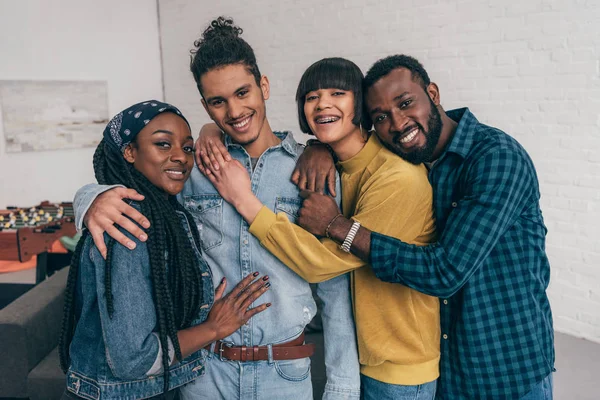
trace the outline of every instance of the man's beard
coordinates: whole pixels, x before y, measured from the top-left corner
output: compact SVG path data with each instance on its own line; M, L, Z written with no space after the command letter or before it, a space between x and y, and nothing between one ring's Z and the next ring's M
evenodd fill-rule
M428 118L428 127L427 131L424 130L422 125L417 122L415 123L419 129L425 136L425 146L419 148L415 148L411 151L407 153L402 150L400 146L395 143L391 146L385 146L389 149L402 158L409 162L417 165L426 162L432 161L431 159L440 138L442 127L441 115L435 104L429 98L431 109Z

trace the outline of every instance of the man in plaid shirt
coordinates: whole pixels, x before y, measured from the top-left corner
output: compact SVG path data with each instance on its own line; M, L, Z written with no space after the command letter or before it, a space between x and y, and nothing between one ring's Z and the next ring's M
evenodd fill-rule
M376 275L383 281L397 283L440 298L442 344L437 397L441 399L552 399L552 372L554 368L553 322L546 291L550 276L550 267L545 251L546 230L539 205L540 196L537 176L532 161L516 140L500 130L481 124L467 108L445 112L441 107L439 90L420 63L411 56L397 55L378 60L365 76L366 100L366 116L371 118L378 136L387 148L414 164L425 163L429 168L429 178L434 190L434 202L438 239L435 244L419 247L360 228L353 239L351 250L355 255L369 261ZM329 235L340 243L351 236L352 219L335 218L339 212L336 203L326 196L312 192L305 201L298 223L313 233L323 234L330 222Z

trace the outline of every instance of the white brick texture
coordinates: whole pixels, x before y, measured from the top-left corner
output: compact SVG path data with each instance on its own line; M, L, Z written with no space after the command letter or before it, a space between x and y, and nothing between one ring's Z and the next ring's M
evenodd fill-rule
M378 59L389 54L404 53L418 57L441 90L442 105L447 109L468 106L482 122L503 129L522 143L536 163L542 194L542 208L548 230L547 249L552 269L552 279L548 292L553 306L556 330L600 342L600 23L600 2L589 0L524 0L520 1L440 0L344 0L324 2L312 0L258 0L250 2L235 0L203 1L159 0L159 9L165 92L166 99L184 109L196 129L209 120L203 109L189 69L189 48L212 18L221 15L231 16L244 30L244 37L255 49L261 71L271 79L271 98L268 102L268 115L273 129L291 129L302 142L307 138L299 133L294 98L297 83L305 68L315 61L328 56L341 56L353 60L365 71Z

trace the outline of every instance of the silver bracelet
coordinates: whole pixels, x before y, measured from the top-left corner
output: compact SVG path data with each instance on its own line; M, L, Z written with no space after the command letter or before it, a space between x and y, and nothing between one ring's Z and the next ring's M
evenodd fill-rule
M348 253L350 252L351 246L357 232L361 225L358 221L354 221L344 241L340 247L340 249Z

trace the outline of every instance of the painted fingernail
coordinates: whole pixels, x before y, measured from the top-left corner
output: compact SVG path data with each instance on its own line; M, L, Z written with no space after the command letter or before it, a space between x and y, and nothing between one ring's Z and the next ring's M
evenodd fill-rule
M270 307L272 304L273 303L268 303L267 302L266 307Z
M220 284L221 282L221 284L225 282L226 278L224 276L221 280Z
M147 235L145 234L141 234L139 237L139 239L143 241L147 240Z
M267 276L266 274L262 279L263 281L267 281L269 278L268 274Z
M265 288L269 288L271 286L270 282L266 283L264 286Z
M255 277L259 275L259 272L254 272L253 275Z

